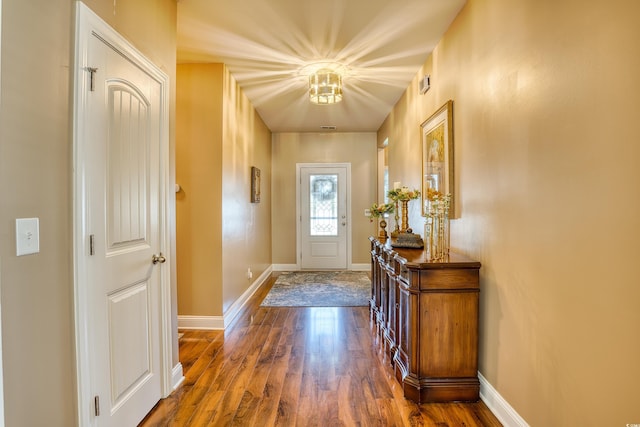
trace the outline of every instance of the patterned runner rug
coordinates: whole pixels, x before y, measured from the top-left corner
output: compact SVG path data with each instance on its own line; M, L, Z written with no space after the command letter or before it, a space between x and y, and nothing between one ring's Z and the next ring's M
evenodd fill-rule
M368 306L371 290L371 282L367 272L359 271L343 271L297 272L285 272L280 274L269 293L262 302L261 306L300 307L326 307L349 306Z

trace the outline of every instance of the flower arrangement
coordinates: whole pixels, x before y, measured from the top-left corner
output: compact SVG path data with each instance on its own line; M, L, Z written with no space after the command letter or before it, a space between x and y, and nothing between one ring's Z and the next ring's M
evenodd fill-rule
M396 223L396 229L392 235L392 236L396 235L400 232L405 232L408 228L408 217L407 206L409 201L420 197L420 191L416 189L412 190L405 186L401 187L398 187L388 191L387 194L388 198L392 200L396 206L397 211L399 211L398 202L402 202L402 227L399 227L399 218L397 212L395 217Z
M388 236L385 229L387 225L386 221L384 219L385 214L392 213L394 210L394 205L390 203L386 204L382 204L378 205L374 203L370 209L370 222L373 222L373 218L382 218L379 224L380 226L379 239L386 240Z
M393 213L394 211L394 205L390 203L386 204L382 204L378 205L374 203L371 207L370 210L371 217L369 222L373 222L373 218L377 218L384 217L385 214Z
M429 201L434 201L441 200L444 196L442 193L434 189L430 188L428 188L426 194L426 199Z
M398 201L406 201L416 199L420 197L420 191L416 189L411 190L407 187L399 187L401 188L396 188L388 191L388 197L395 202Z
M430 216L439 211L445 210L448 219L451 198L451 194L444 194L439 191L430 188L426 190L425 199L425 210L426 216Z

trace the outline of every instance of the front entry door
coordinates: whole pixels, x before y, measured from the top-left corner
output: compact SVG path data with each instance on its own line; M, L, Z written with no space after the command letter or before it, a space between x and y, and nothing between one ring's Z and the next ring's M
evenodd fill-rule
M79 115L82 126L77 136L79 198L84 206L84 218L75 218L81 223L80 230L88 242L85 252L76 255L82 272L77 291L82 296L86 291L86 300L80 299L79 309L85 313L89 375L89 396L80 396L80 403L91 401L89 414L81 414L81 418L89 417L92 426L136 426L163 395L162 350L162 285L168 266L164 259L166 227L163 206L163 145L166 123L163 104L166 83L123 51L93 31L87 42L84 72L79 75L78 91L84 102Z
M347 269L347 240L349 227L347 211L348 179L348 168L344 166L322 165L300 166L299 192L300 214L300 240L301 246L300 257L300 264L302 269Z

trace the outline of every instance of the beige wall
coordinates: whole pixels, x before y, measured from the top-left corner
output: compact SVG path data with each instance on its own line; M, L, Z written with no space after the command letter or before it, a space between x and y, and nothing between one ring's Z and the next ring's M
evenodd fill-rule
M456 195L460 218L452 222L452 248L481 260L481 338L480 371L520 415L532 426L617 426L640 422L638 399L640 339L640 286L634 266L640 255L637 238L640 234L640 167L640 129L636 123L640 105L640 28L637 24L640 8L638 1L555 2L495 0L470 0L381 128L377 140L390 139L390 168L393 180L419 182L419 124L449 99L454 99ZM432 87L425 96L418 95L417 78L430 73Z
M223 203L222 208L223 224L221 232L224 243L223 256L223 312L227 312L229 308L271 264L271 194L270 190L271 176L271 133L225 66L224 84L223 145ZM259 203L251 203L251 166L259 168L261 172L261 199ZM254 273L252 280L247 277L248 268Z
M76 424L73 314L71 160L71 89L74 2L67 0L33 0L28 2L6 0L2 4L2 73L0 124L0 244L2 311L2 327L6 426L71 426ZM171 82L175 82L175 29L176 3L172 0L130 2L87 1L88 5L120 31L169 75ZM40 217L40 254L15 257L15 218ZM177 359L177 344L174 353L174 363Z
M178 239L178 311L180 315L221 316L271 264L271 212L270 208L271 136L270 132L224 65L220 64L180 64L178 68L177 135L177 180L182 189L177 197ZM262 183L261 203L250 203L251 165L261 169ZM254 273L251 280L247 278L248 268Z
M351 163L352 185L351 201L352 229L352 263L370 263L368 237L376 232L376 225L364 217L364 210L376 201L376 183L377 153L375 133L278 133L273 135L273 180L272 184L273 198L272 228L273 232L273 264L296 264L296 194L296 163Z
M41 1L34 3L4 1L2 5L2 106L0 112L0 249L2 282L2 328L6 425L49 425L66 426L75 423L74 390L73 304L71 265L71 229L69 103L71 3L67 1ZM15 218L40 217L40 254L15 257ZM34 402L39 402L38 411L34 411ZM31 16L36 9L39 15Z
M222 203L222 99L224 66L220 64L181 64L177 66L176 137L176 181L182 187L176 197L177 220L178 314L210 316L222 313L221 283L222 279L222 216L220 207Z

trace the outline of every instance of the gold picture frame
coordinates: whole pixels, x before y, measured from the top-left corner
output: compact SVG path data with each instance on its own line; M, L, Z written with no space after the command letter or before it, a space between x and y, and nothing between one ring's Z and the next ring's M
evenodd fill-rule
M449 100L421 124L422 146L422 215L427 217L428 201L427 195L430 188L444 194L450 194L450 217L455 217L454 173L454 149L453 126L453 101Z
M251 169L251 203L259 203L260 201L261 172L259 168L252 166Z

